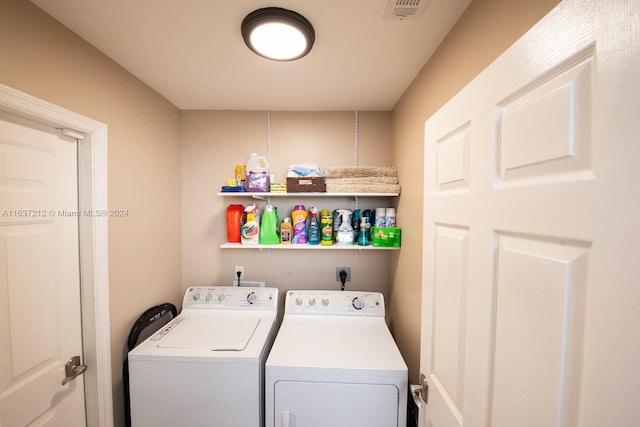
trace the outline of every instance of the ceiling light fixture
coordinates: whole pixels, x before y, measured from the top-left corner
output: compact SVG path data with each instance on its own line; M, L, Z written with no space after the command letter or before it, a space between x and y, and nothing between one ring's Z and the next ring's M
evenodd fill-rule
M242 36L247 46L255 53L265 58L277 61L289 61L301 58L308 54L315 42L315 32L310 22L300 14L286 9L274 7L268 7L253 11L244 18L241 27Z

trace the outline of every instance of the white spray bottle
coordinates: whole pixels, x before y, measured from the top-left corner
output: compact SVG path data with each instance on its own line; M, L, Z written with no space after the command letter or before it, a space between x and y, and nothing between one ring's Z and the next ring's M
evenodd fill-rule
M337 235L337 243L352 245L354 244L354 240L353 229L351 223L352 210L347 210L339 209L338 211L342 217L342 221L339 227Z

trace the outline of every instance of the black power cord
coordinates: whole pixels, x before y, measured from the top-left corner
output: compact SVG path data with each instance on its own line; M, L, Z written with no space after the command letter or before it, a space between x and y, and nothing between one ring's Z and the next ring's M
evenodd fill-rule
M237 286L239 287L240 285L241 271L238 271L236 272L237 276Z
M341 290L344 291L345 289L345 285L347 277L347 273L345 270L341 270L339 273L340 280L342 285Z

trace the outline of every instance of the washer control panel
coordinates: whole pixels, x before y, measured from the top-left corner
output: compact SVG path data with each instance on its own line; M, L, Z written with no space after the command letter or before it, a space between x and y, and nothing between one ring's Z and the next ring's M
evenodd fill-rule
M293 290L287 292L285 302L285 313L300 314L346 315L367 316L380 316L384 317L385 313L383 294L375 292L314 290Z
M196 309L246 309L277 310L278 298L278 288L258 287L213 286L207 287L191 287L186 290L183 302L183 308Z
M153 335L150 339L152 341L158 341L165 337L166 335L182 323L185 319L184 317L179 316L165 326L160 330Z

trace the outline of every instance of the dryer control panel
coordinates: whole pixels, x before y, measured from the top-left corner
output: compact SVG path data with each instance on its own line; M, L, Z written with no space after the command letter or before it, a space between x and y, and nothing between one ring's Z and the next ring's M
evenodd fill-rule
M183 309L205 309L218 310L231 309L235 310L242 309L252 309L276 311L278 302L278 288L257 287L215 286L206 286L204 287L191 287L186 290L183 302Z
M385 317L384 299L382 293L372 292L346 291L314 290L292 290L287 292L285 302L285 314L341 315L368 316L376 316Z

